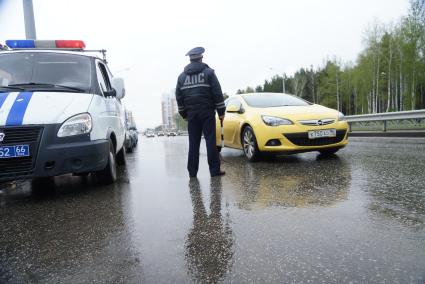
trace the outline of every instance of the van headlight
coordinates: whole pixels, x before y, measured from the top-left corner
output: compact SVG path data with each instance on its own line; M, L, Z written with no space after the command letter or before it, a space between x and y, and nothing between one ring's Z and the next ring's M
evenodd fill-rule
M89 133L92 129L92 119L89 113L82 113L84 114L79 114L72 117L66 120L62 125L59 130L57 134L58 137L65 137L79 135Z
M339 112L338 115L338 121L345 121L346 120L344 114L341 112Z
M266 125L271 126L289 125L292 125L293 123L293 122L287 119L276 117L263 115L262 118L263 121Z

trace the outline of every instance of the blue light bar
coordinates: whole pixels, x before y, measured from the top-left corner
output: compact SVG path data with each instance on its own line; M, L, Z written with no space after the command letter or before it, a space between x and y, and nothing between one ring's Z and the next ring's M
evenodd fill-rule
M13 49L26 48L35 48L35 44L34 40L6 40L6 44L9 48Z

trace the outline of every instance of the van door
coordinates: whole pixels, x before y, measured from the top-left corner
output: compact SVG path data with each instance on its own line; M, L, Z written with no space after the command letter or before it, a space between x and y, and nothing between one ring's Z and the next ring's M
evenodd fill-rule
M103 111L100 118L100 122L103 129L107 130L111 130L115 133L117 140L117 152L123 144L125 137L124 122L122 118L123 114L121 103L116 97L110 96L106 96L106 93L112 90L111 82L109 73L106 66L100 61L96 61L96 71L98 80L103 96L102 100L103 102Z

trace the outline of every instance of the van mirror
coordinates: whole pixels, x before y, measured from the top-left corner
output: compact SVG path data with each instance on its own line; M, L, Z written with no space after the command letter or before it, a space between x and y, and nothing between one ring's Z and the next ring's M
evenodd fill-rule
M114 77L113 79L112 77L112 81L111 83L114 90L115 88L116 93L116 97L117 99L121 99L125 97L125 91L124 82L123 78L118 77Z
M115 89L114 88L110 89L112 90L104 91L104 96L107 97L116 97L117 93Z

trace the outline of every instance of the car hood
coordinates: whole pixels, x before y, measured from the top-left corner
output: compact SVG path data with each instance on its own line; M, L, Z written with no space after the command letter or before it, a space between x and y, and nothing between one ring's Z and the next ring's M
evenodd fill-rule
M279 117L297 121L299 120L322 119L337 119L338 115L338 111L333 109L328 108L320 105L310 105L306 106L286 106L282 107L260 108L250 108L253 112L259 115L266 115Z
M87 112L88 108L93 97L93 94L81 93L55 92L24 92L20 93L15 93L3 94L4 100L0 110L0 125L15 126L33 124L53 124L62 123L68 118L77 114Z

